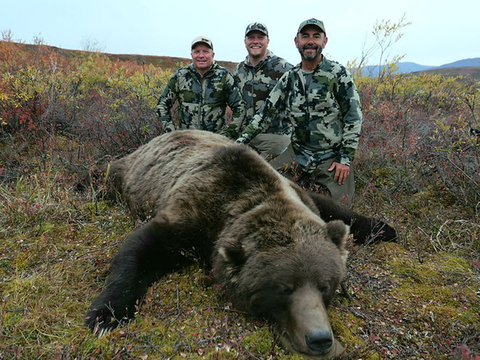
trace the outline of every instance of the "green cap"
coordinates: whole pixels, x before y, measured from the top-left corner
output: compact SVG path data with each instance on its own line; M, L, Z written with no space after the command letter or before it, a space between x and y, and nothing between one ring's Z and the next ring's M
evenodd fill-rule
M303 21L300 25L298 29L297 34L301 32L305 26L310 25L314 25L318 27L326 34L325 28L323 22L317 19L313 18L311 18L311 19Z
M193 40L191 45L191 49L193 49L196 44L199 43L204 43L208 46L213 50L213 44L211 40L207 37L203 36L199 36Z
M247 36L250 32L255 31L259 31L264 34L268 37L268 30L266 26L266 25L263 24L258 22L255 22L248 25L245 32L245 36Z

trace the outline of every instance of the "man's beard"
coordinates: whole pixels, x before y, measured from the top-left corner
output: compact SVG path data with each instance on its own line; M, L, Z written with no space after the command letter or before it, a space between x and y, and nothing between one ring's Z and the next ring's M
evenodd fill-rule
M299 52L304 60L313 60L320 56L322 52L323 49L320 45L319 47L313 46L304 46L301 50L299 47ZM305 52L306 49L316 49L318 50L311 55L306 55Z

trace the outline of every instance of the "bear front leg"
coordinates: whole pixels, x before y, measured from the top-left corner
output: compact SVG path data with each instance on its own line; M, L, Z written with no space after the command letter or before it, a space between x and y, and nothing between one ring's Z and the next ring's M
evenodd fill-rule
M354 237L356 243L361 243L361 244L373 242L384 241L390 242L395 241L397 237L396 230L392 227L384 222L375 218L367 217L352 211L348 208L340 205L330 197L316 193L310 192L308 193L318 209L320 216L323 220L328 222L332 220L341 220L346 224L350 226L350 230Z
M182 250L191 248L194 237L188 226L173 226L162 215L157 215L155 218L129 235L113 260L110 274L107 278L105 288L93 302L85 318L86 324L95 332L100 331L101 335L116 328L121 321L133 317L139 304L147 292L148 287L162 275L191 261L182 254Z

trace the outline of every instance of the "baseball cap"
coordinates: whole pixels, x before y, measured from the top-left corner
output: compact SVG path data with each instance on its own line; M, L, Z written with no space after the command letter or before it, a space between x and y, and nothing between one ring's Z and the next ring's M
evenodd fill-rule
M193 49L194 46L198 43L204 43L210 47L213 51L213 44L211 40L207 37L203 36L200 36L196 38L192 41L191 48Z
M259 31L266 35L268 38L268 30L266 26L266 25L263 24L258 22L255 22L248 25L245 32L245 36L246 36L251 32L257 30L255 31Z
M314 25L318 27L326 34L325 28L323 23L324 22L314 18L311 18L311 19L303 21L300 25L298 29L297 34L301 32L304 27L308 25Z

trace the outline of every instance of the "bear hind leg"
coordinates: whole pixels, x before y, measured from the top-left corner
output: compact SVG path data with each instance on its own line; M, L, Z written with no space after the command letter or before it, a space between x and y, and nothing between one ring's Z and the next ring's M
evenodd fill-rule
M350 209L339 204L330 197L325 195L310 192L308 193L318 209L321 218L327 222L334 220L340 220L349 225L355 241L358 244L368 244L381 241L392 242L396 241L397 237L396 231L393 227L378 219L364 216L350 210Z

